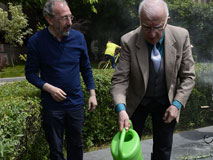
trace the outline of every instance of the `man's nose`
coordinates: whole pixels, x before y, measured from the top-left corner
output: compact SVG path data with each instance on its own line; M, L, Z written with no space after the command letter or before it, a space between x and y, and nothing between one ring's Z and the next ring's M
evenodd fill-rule
M152 38L156 36L156 31L152 29L149 34L151 36L149 37L153 37Z
M72 20L69 18L67 22L68 25L72 25Z

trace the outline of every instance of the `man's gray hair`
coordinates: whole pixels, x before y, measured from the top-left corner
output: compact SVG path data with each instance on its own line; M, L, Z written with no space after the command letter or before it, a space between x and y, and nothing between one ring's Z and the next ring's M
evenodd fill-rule
M138 14L141 19L141 15L142 11L146 11L145 12L150 14L151 11L145 7L147 4L148 3L152 3L147 1L151 1L149 0L142 0L140 3L138 13ZM169 12L167 3L163 0L153 0L155 1L159 3L159 4L163 4L165 7L165 11L168 18L169 16Z
M48 16L52 16L50 17L54 16L54 6L56 1L62 2L66 4L67 6L68 4L66 0L47 0L47 1L44 6L43 11L43 15L44 17Z

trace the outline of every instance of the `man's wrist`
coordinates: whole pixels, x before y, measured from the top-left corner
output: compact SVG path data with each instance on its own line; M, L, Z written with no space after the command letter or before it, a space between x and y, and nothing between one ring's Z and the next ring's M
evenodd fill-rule
M48 83L44 83L44 85L42 87L43 90L49 93L51 92L52 85L51 85Z
M177 107L178 110L180 110L182 106L182 105L179 101L175 100L174 100L172 104L173 105L176 107Z
M88 92L90 93L90 98L92 96L96 96L96 93L94 89L92 89Z
M118 104L117 104L115 108L116 113L118 113L123 110L126 111L126 108L124 104L122 103Z

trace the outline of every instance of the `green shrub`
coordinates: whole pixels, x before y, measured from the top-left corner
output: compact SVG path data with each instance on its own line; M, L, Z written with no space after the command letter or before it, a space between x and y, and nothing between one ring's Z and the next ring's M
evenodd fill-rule
M177 130L193 129L195 128L202 127L210 125L212 125L213 121L212 113L209 112L209 110L201 109L201 106L208 106L212 107L213 105L213 84L212 80L213 72L213 65L210 63L199 63L195 65L196 69L196 83L194 88L190 96L185 108L183 108L181 113L180 122L177 126Z
M28 21L26 15L23 13L21 5L13 5L12 3L8 3L9 7L9 12L6 11L2 11L4 10L0 8L0 30L5 32L4 39L5 37L5 42L10 44L14 46L18 45L22 46L24 42L23 43L23 38L24 40L25 36L32 33L32 29L28 28ZM10 15L10 19L9 20L8 15Z
M34 87L25 81L17 82L12 84L8 83L0 86L1 90L0 95L0 107L1 105L0 114L1 119L0 122L0 159L9 160L16 159L24 154L28 146L32 144L37 134L40 129L40 105L39 90Z
M100 145L104 143L102 142L109 142L117 131L118 131L117 124L117 117L115 113L110 94L109 89L111 83L111 79L113 72L113 70L96 70L98 69L94 70L94 76L96 88L96 92L98 104L98 106L95 112L91 113L85 112L85 119L86 117L85 124L83 130L83 134L84 144L85 150L95 145ZM87 104L88 95L88 94L85 93L86 101ZM84 92L86 92L85 90L85 86L83 86ZM87 110L87 105L86 106L85 110Z

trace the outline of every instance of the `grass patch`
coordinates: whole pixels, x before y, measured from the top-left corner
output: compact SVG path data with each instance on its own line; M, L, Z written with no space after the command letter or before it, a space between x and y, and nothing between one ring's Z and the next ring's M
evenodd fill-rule
M19 64L21 65L15 65L14 67L10 66L5 68L0 71L0 78L4 78L15 77L24 77L25 75L25 70L24 72L25 65L23 64ZM91 65L93 69L97 69L97 62L91 62Z
M25 65L16 65L13 67L7 67L1 70L3 71L0 71L0 78L16 77L21 77L25 76L25 72L24 69Z

